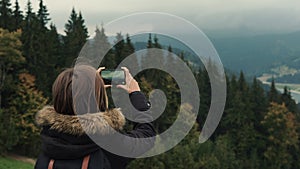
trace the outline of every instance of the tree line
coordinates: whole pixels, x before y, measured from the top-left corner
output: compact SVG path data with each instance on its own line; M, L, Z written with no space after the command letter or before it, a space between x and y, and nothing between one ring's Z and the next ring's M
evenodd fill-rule
M104 28L96 28L94 41L88 41L89 36L82 13L73 9L65 26L65 35L58 34L55 24L50 23L49 13L44 2L40 0L38 12L33 10L29 0L27 4L26 11L22 12L17 0L12 8L11 0L0 0L0 7L0 103L0 152L13 152L32 156L36 156L40 149L39 135L40 129L34 125L34 115L44 104L51 104L51 86L57 75L65 68L73 65L83 46L87 47L99 44L110 49L100 64L109 68L114 68L127 56L135 52L136 50L130 36L119 33L115 36L116 45L111 47ZM142 168L146 166L150 168L194 168L203 169L260 168L264 169L268 168L277 169L300 168L298 161L299 157L299 124L300 120L299 111L287 87L282 94L277 91L273 79L271 87L267 89L254 77L252 82L248 82L242 72L238 75L226 73L227 87L227 98L224 113L220 123L210 140L202 144L198 144L198 138L210 107L211 95L210 81L207 71L202 67L195 69L186 58L185 53L181 51L179 58L161 53L156 53L157 57L165 59L160 63L166 67L175 63L180 59L185 61L192 69L200 90L200 108L195 125L186 138L173 149L163 154L151 158L134 160L128 168ZM164 113L153 123L159 134L170 127L175 120L179 112L180 98L180 90L174 78L167 73L159 70L152 69L138 73L136 77L143 91L148 94L154 89L158 88L164 91L168 101ZM173 53L172 45L166 47L160 44L157 36L149 34L145 48L152 48L165 49ZM135 56L135 66L152 61L148 59L146 52L145 56ZM130 122L127 128L131 127ZM214 66L213 61L210 66Z

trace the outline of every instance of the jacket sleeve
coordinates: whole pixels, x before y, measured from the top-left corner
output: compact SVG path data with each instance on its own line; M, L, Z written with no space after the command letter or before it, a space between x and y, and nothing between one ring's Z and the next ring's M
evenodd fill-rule
M151 106L150 102L148 101L143 93L139 92L134 92L129 94L130 100L132 104L137 111L135 113L135 121L139 121L137 122L135 122L134 129L130 132L126 133L125 135L135 138L143 138L152 137L156 135L152 122L153 121L152 114L149 110Z
M151 105L149 101L148 101L143 93L138 91L136 91L131 93L130 92L129 97L131 102L136 109L140 111L146 111L150 109Z
M122 144L117 145L119 150L125 152L129 153L134 156L137 157L145 153L151 149L154 145L156 133L152 123L148 121L152 121L152 116L149 110L151 106L150 102L146 98L144 94L140 92L134 92L128 95L134 108L136 109L134 113L135 115L135 119L140 122L134 124L134 127L132 131L125 133L123 133ZM108 153L108 157L111 162L113 168L123 168L129 162L134 158L123 157L106 152ZM114 139L112 135L110 139L112 144ZM135 139L137 138L146 138L144 139ZM144 123L140 121L145 121Z
M137 92L130 93L129 96L131 102L133 106L136 110L132 110L134 115L134 118L136 122L134 122L134 126L132 131L125 133L123 133L124 138L123 139L123 146L126 146L124 147L120 147L120 149L122 149L127 152L129 151L130 152L136 156L142 155L143 154L152 148L154 145L155 140L156 132L152 123L153 118L152 115L151 111L149 111L151 105L150 103L142 92L136 91ZM148 138L146 139L134 139L136 138Z
M152 114L149 110L151 106L150 102L148 101L143 93L139 92L134 92L129 95L132 105L135 107L136 111L135 121L139 121L134 123L134 127L132 131L125 133L125 135L130 137L131 138L150 138L148 139L140 140L138 141L130 139L128 140L124 139L124 144L130 145L129 147L129 151L138 156L139 154L143 154L151 149L154 145L155 140L156 132L152 123L153 119ZM132 142L135 141L134 143Z

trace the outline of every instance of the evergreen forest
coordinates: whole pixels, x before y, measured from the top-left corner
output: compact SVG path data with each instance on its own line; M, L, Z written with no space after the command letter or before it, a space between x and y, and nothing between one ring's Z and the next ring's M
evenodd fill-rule
M286 86L283 92L276 91L276 84L273 79L271 87L265 87L254 77L249 77L241 71L236 73L226 72L227 95L225 109L221 120L216 130L210 139L204 143L199 144L198 139L211 103L211 86L207 71L202 67L193 67L190 62L186 60L185 52L179 52L179 59L158 52L157 57L164 58L163 66L169 66L181 58L191 68L198 84L200 95L200 107L195 125L189 133L177 146L163 154L148 158L134 160L127 168L134 169L142 168L157 169L265 169L293 169L300 168L300 139L300 120L299 109L296 103L292 98L290 91ZM51 17L46 5L43 0L39 0L39 7L37 11L33 11L32 4L28 1L25 11L21 11L18 1L0 0L0 154L13 153L36 158L41 149L39 134L41 130L34 122L36 112L46 105L51 105L52 99L51 92L52 84L59 73L66 68L73 67L79 53L90 37L84 18L84 14L74 8L66 20L64 31L64 35L58 33L55 23L51 22ZM179 112L180 100L180 90L174 78L167 73L159 70L151 69L140 72L135 78L139 83L142 91L148 96L153 89L161 89L165 94L168 100L164 113L154 121L154 125L159 135L170 127L175 120ZM95 27L95 38L110 48L100 66L113 69L127 56L137 51L129 34L117 33L114 38L118 43L112 47L103 27ZM157 48L173 52L172 44L162 45L155 34L148 34L144 48ZM152 61L145 56L135 55L137 65ZM110 107L114 106L111 101Z

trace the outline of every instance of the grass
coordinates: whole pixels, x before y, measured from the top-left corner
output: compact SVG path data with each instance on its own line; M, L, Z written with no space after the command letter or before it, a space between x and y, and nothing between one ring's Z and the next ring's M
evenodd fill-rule
M0 157L0 169L32 169L35 167L32 164L19 161L16 160L8 157Z

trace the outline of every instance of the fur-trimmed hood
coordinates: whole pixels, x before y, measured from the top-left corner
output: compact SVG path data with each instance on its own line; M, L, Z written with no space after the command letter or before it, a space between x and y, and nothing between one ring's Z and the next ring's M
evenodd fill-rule
M49 126L51 130L56 130L56 131L73 135L94 134L99 134L104 135L112 133L116 130L121 130L125 124L125 118L120 109L112 109L105 112L92 113L92 114L89 113L81 115L66 115L60 114L55 111L54 107L50 106L46 106L36 114L36 121L37 125L42 126Z

